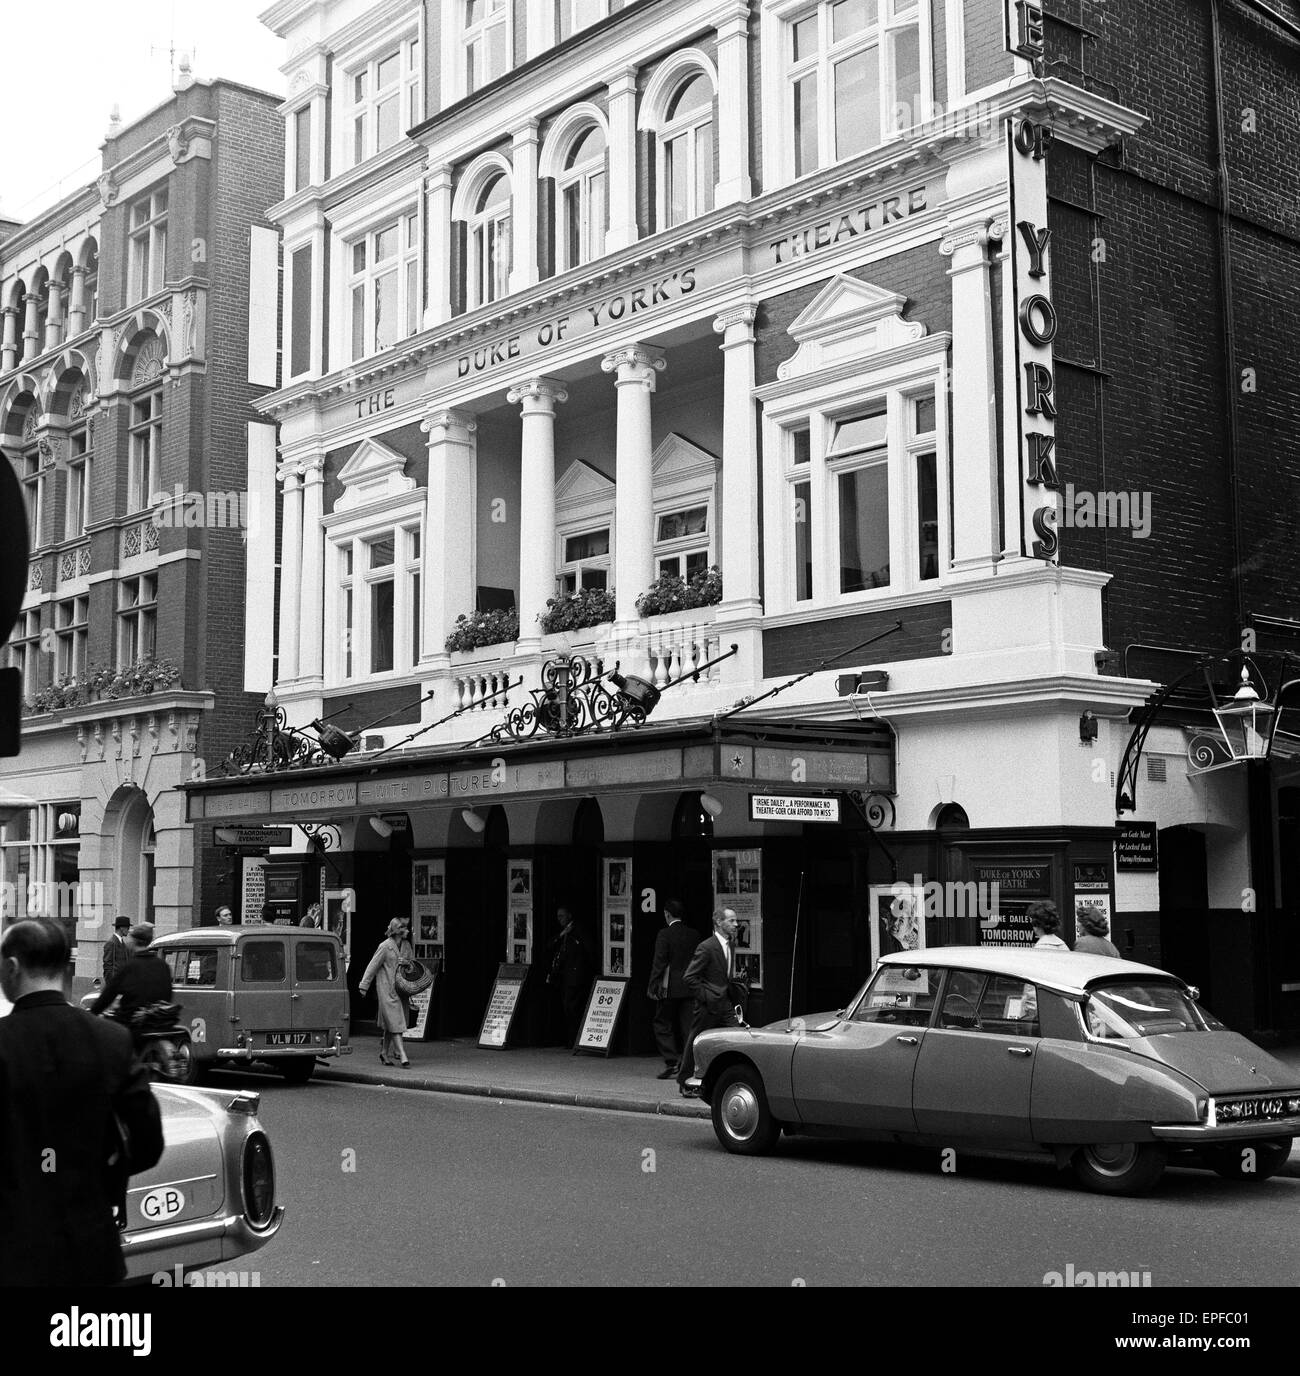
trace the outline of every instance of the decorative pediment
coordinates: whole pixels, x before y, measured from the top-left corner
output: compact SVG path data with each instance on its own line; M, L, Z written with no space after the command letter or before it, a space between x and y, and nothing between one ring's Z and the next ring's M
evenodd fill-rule
M651 460L655 488L668 485L703 486L712 482L716 475L718 466L717 457L674 432L666 437L655 450Z
M794 355L777 369L780 380L816 373L827 367L860 358L872 358L924 338L927 329L922 323L902 320L907 297L842 274L832 279L787 329L799 346Z
M338 477L345 490L334 506L335 512L352 510L415 491L416 481L403 473L407 462L404 456L377 440L366 438L339 471Z
M615 483L588 463L575 459L555 483L555 497L557 520L570 520L583 514L612 512L615 498Z

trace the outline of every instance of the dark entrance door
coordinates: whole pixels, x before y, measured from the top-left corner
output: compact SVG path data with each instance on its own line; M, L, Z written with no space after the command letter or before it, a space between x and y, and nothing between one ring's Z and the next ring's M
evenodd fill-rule
M807 1012L831 1011L844 1007L864 981L870 964L869 895L866 851L858 838L838 829L821 831L805 828L804 890L800 939L800 960L807 972Z
M1203 1002L1214 1009L1213 973L1210 959L1208 893L1205 839L1203 833L1181 826L1161 830L1159 834L1159 876L1161 965L1201 989Z

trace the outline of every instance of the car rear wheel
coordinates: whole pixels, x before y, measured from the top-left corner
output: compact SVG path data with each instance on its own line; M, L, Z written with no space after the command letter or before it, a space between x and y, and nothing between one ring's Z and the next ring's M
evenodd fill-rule
M781 1125L772 1118L759 1074L750 1066L734 1066L723 1071L712 1093L712 1119L717 1139L728 1151L739 1154L758 1155L769 1151L779 1135Z
M174 1043L175 1049L172 1061L172 1082L188 1085L198 1084L201 1074L199 1064L194 1056L189 1042L179 1040Z
M1113 1195L1134 1195L1148 1192L1162 1176L1168 1160L1167 1148L1157 1143L1108 1143L1085 1146L1076 1153L1073 1162L1074 1172L1080 1183L1094 1192Z
M1239 1143L1235 1145L1218 1147L1206 1152L1207 1162L1216 1173L1226 1179L1244 1182L1267 1180L1278 1172L1288 1160L1293 1141L1289 1137Z
M302 1057L282 1058L275 1063L275 1067L288 1083L295 1084L302 1084L307 1082L311 1077L315 1067L315 1057Z

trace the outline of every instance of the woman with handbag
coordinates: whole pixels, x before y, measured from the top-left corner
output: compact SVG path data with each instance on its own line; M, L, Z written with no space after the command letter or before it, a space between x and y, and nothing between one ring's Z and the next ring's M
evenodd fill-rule
M377 999L377 1018L381 1033L380 1061L386 1065L400 1064L403 1068L410 1065L402 1040L407 1026L407 1012L397 990L396 981L401 958L400 942L407 925L405 919L395 918L388 923L385 937L371 959L358 986L359 993L364 996L374 982Z

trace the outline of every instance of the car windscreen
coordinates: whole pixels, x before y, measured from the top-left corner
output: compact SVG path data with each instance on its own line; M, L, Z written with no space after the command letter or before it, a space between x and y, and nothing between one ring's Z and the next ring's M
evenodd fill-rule
M853 1011L853 1022L877 1022L925 1027L929 1022L939 984L940 971L933 969L882 965L877 970Z
M1084 1007L1085 1021L1091 1036L1102 1039L1135 1039L1164 1034L1207 1030L1207 1024L1196 1005L1181 987L1173 983L1153 981L1126 981L1111 983L1092 989Z

